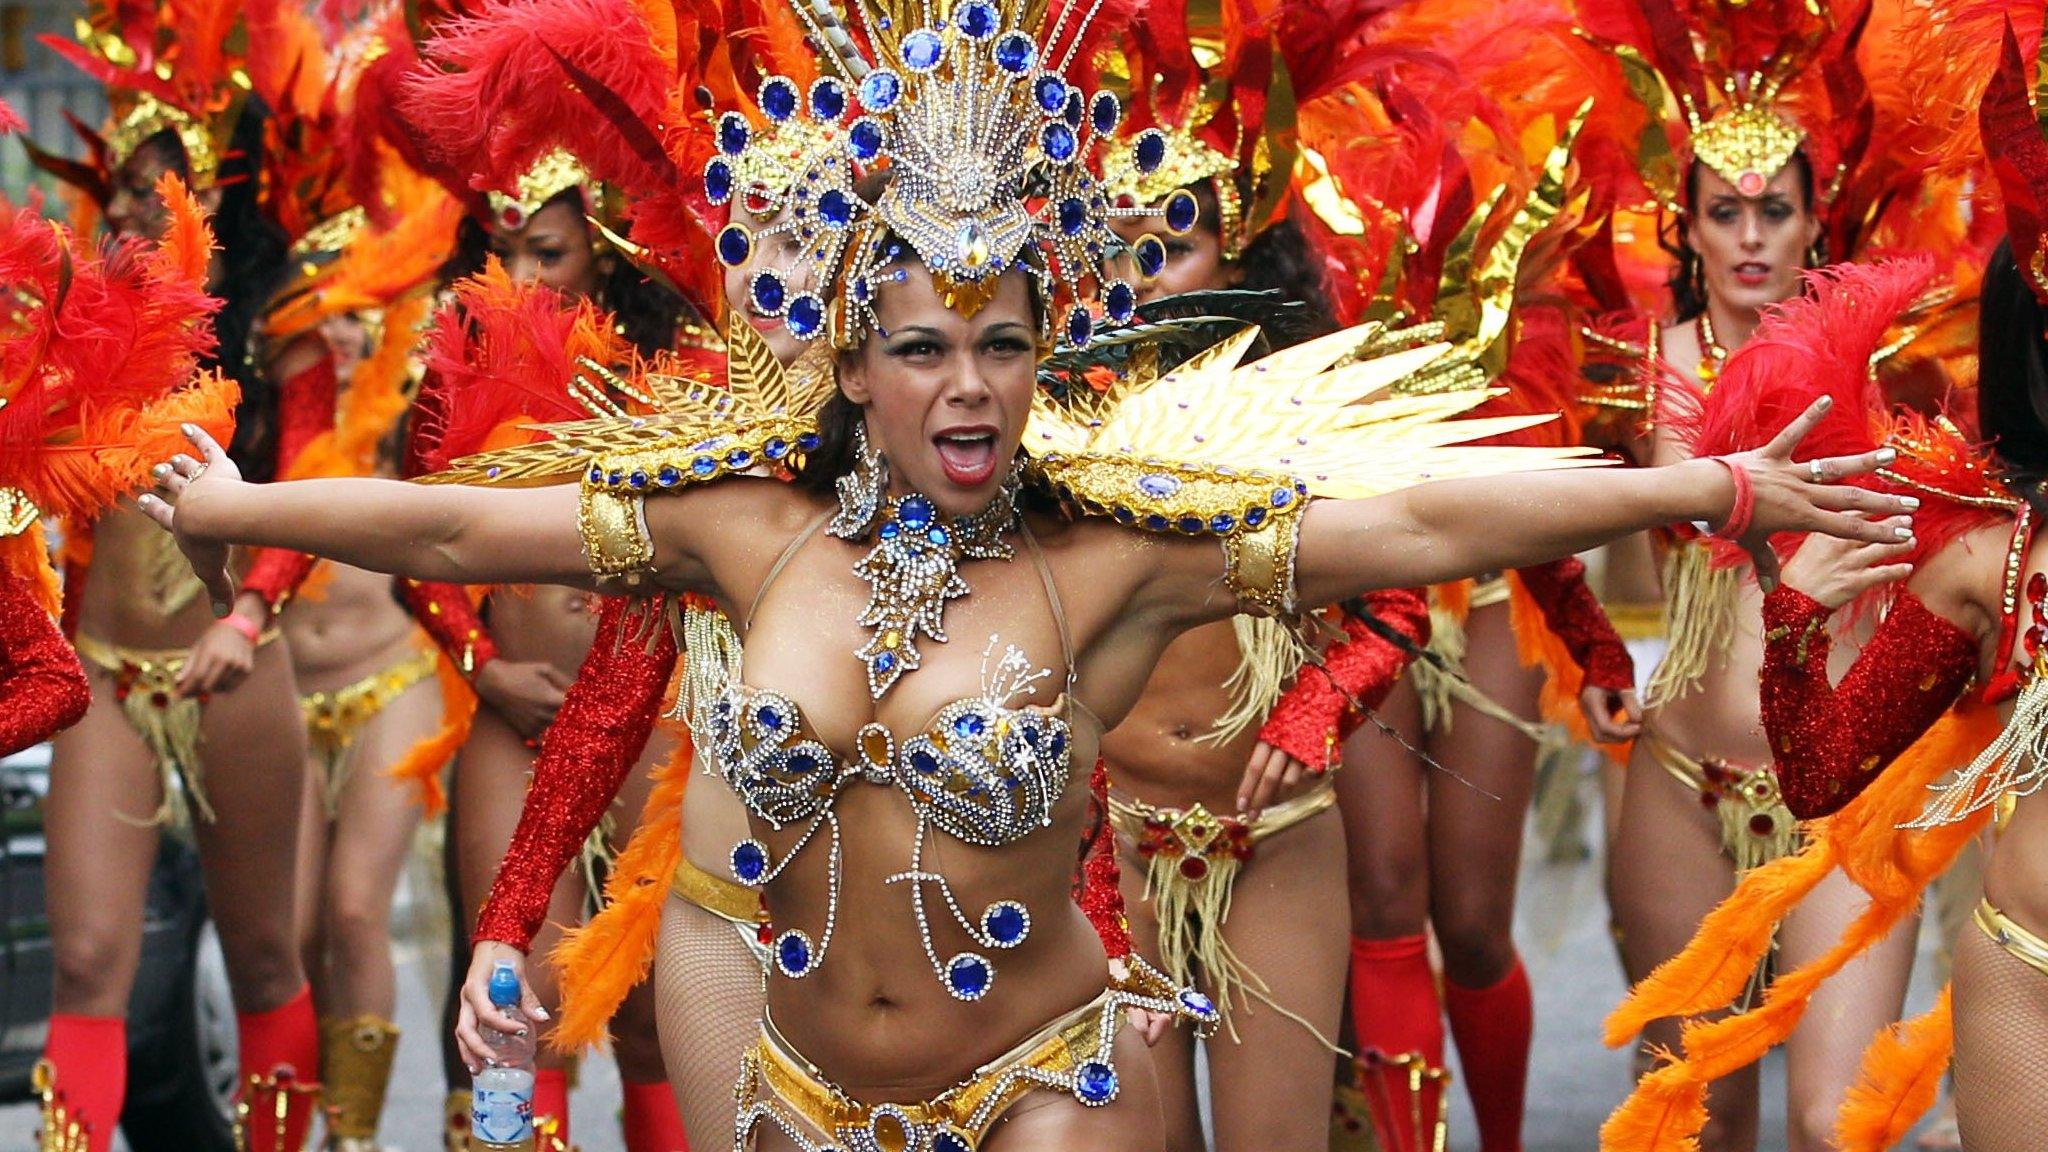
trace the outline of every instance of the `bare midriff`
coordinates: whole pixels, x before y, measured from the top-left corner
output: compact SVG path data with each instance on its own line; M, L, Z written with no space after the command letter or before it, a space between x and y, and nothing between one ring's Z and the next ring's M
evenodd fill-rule
M107 511L93 527L92 558L78 615L80 632L113 645L146 650L171 650L191 647L215 621L205 590L195 589L183 605L168 613L155 591L159 586L173 587L192 577L161 528L126 502Z
M501 658L525 662L546 662L572 678L579 669L596 633L594 602L590 593L556 586L501 587L493 591L488 606L488 628Z
M1241 657L1233 625L1223 621L1188 630L1169 644L1130 714L1101 740L1113 793L1159 807L1185 809L1199 803L1215 814L1234 815L1238 787L1258 739L1256 722L1227 743L1205 739L1233 702L1223 685L1236 669Z
M300 689L305 692L328 690L354 681L403 655L406 644L417 630L410 615L393 595L393 577L325 561L280 617L280 626L289 645Z

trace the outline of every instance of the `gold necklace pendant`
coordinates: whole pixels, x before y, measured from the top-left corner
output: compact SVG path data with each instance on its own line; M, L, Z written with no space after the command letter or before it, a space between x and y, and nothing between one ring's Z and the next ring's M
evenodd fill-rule
M1708 312L1702 311L1696 319L1696 328L1701 353L1698 372L1703 385L1710 389L1719 378L1731 353L1717 340Z

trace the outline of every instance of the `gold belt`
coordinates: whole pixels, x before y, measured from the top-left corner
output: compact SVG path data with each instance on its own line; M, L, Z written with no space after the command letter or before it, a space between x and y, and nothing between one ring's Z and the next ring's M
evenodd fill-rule
M1160 807L1111 795L1109 801L1110 821L1118 832L1132 840L1147 858L1163 853L1181 862L1177 867L1190 882L1204 878L1210 864L1221 858L1249 860L1257 843L1312 818L1335 804L1334 784L1327 774L1304 794L1263 810L1251 821L1213 814L1201 803L1182 809Z
M435 648L422 647L383 669L335 690L302 694L300 702L311 750L320 757L324 768L323 792L331 816L347 776L348 752L362 732L381 711L415 685L435 674L438 658Z
M757 891L717 876L698 867L686 857L681 857L671 878L671 893L677 897L735 925L756 926L767 923L767 914Z
M1973 917L1974 922L1992 942L2012 956L2044 975L2048 975L2048 941L2015 921L1998 909L1986 898L1980 898Z
M1607 602L1603 606L1618 635L1627 641L1664 639L1666 635L1665 609L1661 602Z
M1742 872L1791 853L1798 847L1798 821L1783 803L1776 774L1770 766L1750 767L1719 759L1696 759L1677 749L1653 729L1646 728L1637 741L1674 779L1694 790L1720 819L1723 846Z

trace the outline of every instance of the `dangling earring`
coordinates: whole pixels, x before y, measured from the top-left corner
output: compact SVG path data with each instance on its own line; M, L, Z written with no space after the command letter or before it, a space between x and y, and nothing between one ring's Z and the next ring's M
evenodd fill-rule
M869 533L878 517L887 485L888 475L886 459L871 447L866 433L864 419L853 427L854 460L852 469L835 481L839 510L828 526L828 532L835 537L845 539L862 539Z

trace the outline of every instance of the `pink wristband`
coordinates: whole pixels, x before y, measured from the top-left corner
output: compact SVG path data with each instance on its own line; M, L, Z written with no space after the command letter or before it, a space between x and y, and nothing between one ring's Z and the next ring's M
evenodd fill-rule
M1748 533L1753 518L1755 502L1753 483L1746 469L1725 456L1714 456L1714 460L1728 470L1734 486L1734 501L1730 513L1721 525L1713 530L1713 536L1729 540L1738 540Z
M217 622L233 629L245 637L252 646L260 644L261 626L236 613L231 612Z

